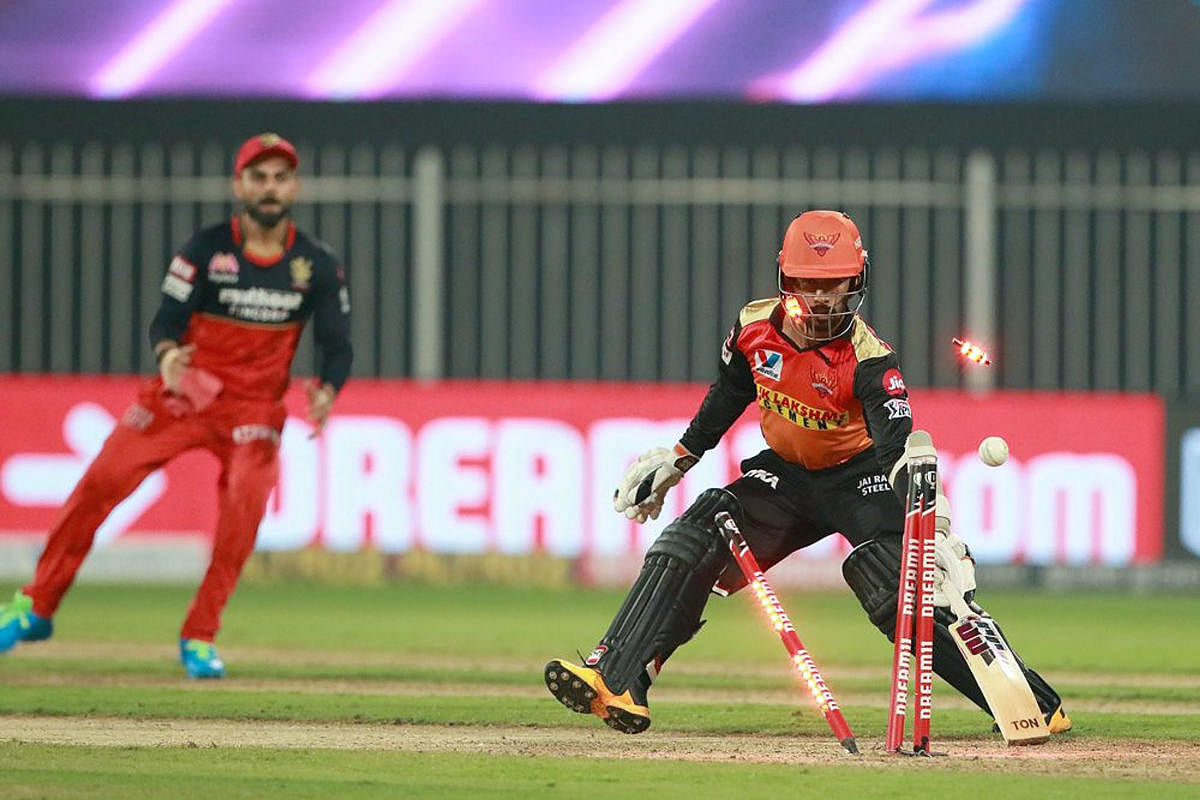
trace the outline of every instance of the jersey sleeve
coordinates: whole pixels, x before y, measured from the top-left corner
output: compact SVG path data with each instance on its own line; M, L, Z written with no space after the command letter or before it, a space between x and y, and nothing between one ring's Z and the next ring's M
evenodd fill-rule
M159 342L167 339L179 342L187 329L192 313L200 306L207 274L200 266L204 261L206 253L201 237L199 233L190 239L172 259L167 268L161 287L161 299L159 308L150 324L149 335L151 347Z
M895 353L890 352L884 356L867 359L859 363L855 373L854 392L861 403L868 434L874 443L880 467L886 475L891 475L893 468L904 453L906 439L913 428L912 413L908 394ZM893 487L903 500L907 485L907 472L902 470L903 480L899 480Z
M314 276L313 293L313 313L314 337L319 354L319 373L321 382L329 384L339 391L349 377L353 356L350 334L350 307L348 286L345 267L333 262Z
M740 322L736 321L722 347L717 379L711 384L700 406L680 440L680 444L697 457L714 447L755 397L755 386L749 362L736 344L741 330Z

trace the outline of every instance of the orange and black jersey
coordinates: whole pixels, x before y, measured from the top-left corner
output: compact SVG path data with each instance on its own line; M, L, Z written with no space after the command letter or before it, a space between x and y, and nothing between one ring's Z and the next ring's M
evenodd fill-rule
M777 297L753 302L743 308L722 347L719 374L680 441L683 446L698 456L714 446L751 401L758 405L762 432L767 445L785 460L812 471L839 465L873 447L885 475L903 454L905 440L913 425L907 392L894 351L858 315L845 335L816 347L802 348L784 333L782 309Z
M306 320L313 317L315 340L320 352L320 380L340 389L348 376L352 359L349 322L349 300L344 268L328 247L289 226L283 253L277 260L265 261L244 251L239 218L198 231L171 261L162 285L162 303L150 327L151 345L166 338L196 346L191 363L220 377L227 395L248 399L279 400L288 386L290 366Z

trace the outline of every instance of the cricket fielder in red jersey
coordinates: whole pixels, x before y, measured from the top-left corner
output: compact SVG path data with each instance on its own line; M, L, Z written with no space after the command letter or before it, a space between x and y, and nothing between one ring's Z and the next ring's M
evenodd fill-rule
M299 190L296 148L277 134L265 133L245 141L235 157L233 191L244 207L235 218L197 232L171 260L162 284L162 302L149 330L160 374L145 384L67 500L53 526L33 578L0 613L0 653L21 641L44 639L52 634L52 618L92 545L94 533L111 511L153 471L186 450L203 447L220 459L219 512L210 564L184 620L180 635L180 657L189 677L223 677L224 665L213 645L222 612L251 551L278 472L277 454L286 413L282 398L289 382L290 365L306 321L312 317L320 359L320 381L308 385L309 416L319 434L350 371L349 306L345 272L337 257L323 244L298 231L288 215Z
M555 658L545 666L546 687L569 709L598 716L618 732L637 733L649 728L648 690L667 658L698 631L710 592L725 596L742 588L746 582L713 518L722 511L733 516L762 569L838 531L855 546L842 570L873 623L889 637L894 634L907 476L906 439L912 431L912 412L897 356L858 314L867 290L868 256L855 223L842 212L813 210L796 217L786 231L777 266L778 295L745 305L721 348L718 376L674 449L653 448L631 464L614 497L615 510L641 522L658 516L666 493L722 437L751 402L757 405L767 450L742 462L742 476L726 487L706 490L649 547L641 572L603 638L581 665ZM946 591L961 591L969 604L975 593L974 564L966 545L950 531L950 507L939 487L936 543L938 558L935 601L934 671L987 712L984 696L946 626L952 623ZM1055 691L1031 669L1023 669L1052 731L1071 727Z

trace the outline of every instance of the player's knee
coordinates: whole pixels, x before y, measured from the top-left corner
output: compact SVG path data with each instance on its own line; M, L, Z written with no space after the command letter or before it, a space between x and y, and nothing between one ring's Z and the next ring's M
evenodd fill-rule
M716 514L723 511L730 514L738 524L743 523L743 514L741 505L736 496L726 489L722 488L710 488L701 493L685 512L681 515L680 519L686 519L709 525L715 530L717 526L714 521Z
M900 536L892 534L884 534L854 548L844 561L842 567L844 578L855 594L870 619L889 639L894 636L896 620L902 540ZM945 630L955 620L948 608L936 607L934 611L935 627Z
M669 523L647 552L647 557L664 555L693 567L724 547L723 539L714 518L717 513L724 511L731 514L739 522L742 515L740 504L735 496L723 489L714 489L703 491L693 503L680 517Z
M889 637L894 634L895 618L898 595L901 547L901 538L893 534L883 534L854 548L843 562L842 569L844 578L855 594L872 623Z

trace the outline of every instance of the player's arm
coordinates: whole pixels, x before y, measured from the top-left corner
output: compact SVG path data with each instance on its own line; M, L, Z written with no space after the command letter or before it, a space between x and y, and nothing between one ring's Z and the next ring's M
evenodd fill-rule
M192 347L180 345L192 315L200 307L206 275L197 265L201 260L201 247L194 237L173 258L167 268L161 287L160 305L150 325L149 338L164 384L170 391L179 391L181 380L190 363Z
M854 382L854 392L861 404L868 433L874 443L876 455L881 469L887 477L902 503L907 491L907 461L904 456L906 440L913 428L912 412L907 391L895 353L889 352L887 354L863 360L857 366Z
M627 470L614 495L614 508L628 517L642 522L658 518L666 492L681 480L684 473L725 434L755 396L754 382L748 360L736 345L741 323L735 323L722 347L717 379L710 386L708 392L679 442L671 449L656 446L638 458Z
M711 384L700 406L680 440L680 445L697 458L715 446L755 397L755 386L749 361L737 346L737 340L742 327L736 321L723 345L717 379Z
M316 425L314 436L323 430L337 394L348 379L353 359L353 351L350 336L350 303L345 270L343 266L330 264L328 269L321 270L314 276L313 295L313 313L314 337L319 354L319 380L307 387L310 420Z

